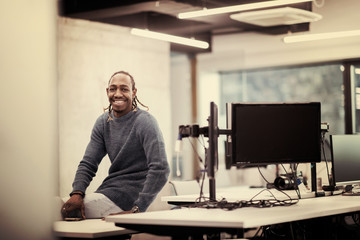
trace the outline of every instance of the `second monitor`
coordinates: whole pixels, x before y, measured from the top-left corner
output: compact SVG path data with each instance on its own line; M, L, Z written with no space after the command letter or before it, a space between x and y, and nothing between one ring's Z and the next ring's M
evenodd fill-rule
M234 103L228 104L227 111L227 119L228 129L232 129L232 134L227 137L227 153L226 164L227 168L234 166L238 167L288 163L312 163L321 161L321 111L319 102L309 102L305 103Z

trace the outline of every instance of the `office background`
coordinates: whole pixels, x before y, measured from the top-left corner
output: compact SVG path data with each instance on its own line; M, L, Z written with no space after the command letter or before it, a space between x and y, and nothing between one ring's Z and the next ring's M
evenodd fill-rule
M195 59L186 55L171 53L168 43L131 36L126 28L88 21L57 17L56 1L37 0L32 2L18 0L0 2L1 50L1 71L3 78L1 82L1 152L0 189L2 193L0 212L0 230L2 239L50 239L52 221L58 212L54 205L53 196L64 196L70 191L73 176L87 144L94 121L107 105L105 90L106 84L111 74L121 68L134 74L140 100L150 107L150 111L158 120L165 137L169 162L173 162L175 154L173 150L178 125L196 123L206 126L210 101L221 103L221 83L226 75L237 72L243 76L244 71L262 70L267 68L339 62L346 60L358 60L360 56L360 37L317 42L285 45L281 40L281 36L271 36L253 33L236 34L227 36L214 36L212 52L197 55ZM324 7L312 9L323 16L323 20L311 24L309 33L350 30L358 29L360 3L355 0L340 1L326 0ZM182 179L191 179L194 175L193 152L189 143L184 142L184 150L182 154ZM197 118L193 119L191 91L194 87L192 71L196 65ZM95 180L89 190L96 188L106 173L107 164L105 159ZM220 127L226 126L223 114L219 119ZM160 203L151 209L163 208ZM170 189L164 189L165 195Z

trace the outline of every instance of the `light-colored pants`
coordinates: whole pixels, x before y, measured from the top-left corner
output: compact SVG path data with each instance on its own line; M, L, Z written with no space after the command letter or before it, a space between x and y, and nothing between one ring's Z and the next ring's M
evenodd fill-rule
M117 205L104 195L100 193L90 193L85 196L84 200L85 210L85 215L86 219L98 218L102 218L107 216L113 213L118 213L123 211L122 209L117 206ZM70 198L63 198L64 203Z

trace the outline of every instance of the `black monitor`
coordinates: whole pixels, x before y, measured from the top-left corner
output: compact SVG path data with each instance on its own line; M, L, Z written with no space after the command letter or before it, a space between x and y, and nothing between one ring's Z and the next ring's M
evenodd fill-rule
M209 144L208 151L208 164L207 162L208 167L207 171L209 179L211 179L215 177L215 171L217 170L218 166L218 135L219 137L218 128L218 109L217 105L213 102L211 102L210 105L210 115L208 121L208 138Z
M349 135L345 134L343 135L330 135L330 136L332 163L333 164L332 169L333 179L336 186L345 186L349 185L360 184L360 135Z
M231 121L231 134L228 138L228 147L231 151L227 157L227 166L257 166L273 164L292 163L313 163L321 161L321 107L319 102L310 102L306 103L231 103L228 109L227 119Z
M209 142L207 155L206 157L207 173L209 180L209 188L210 200L212 201L216 201L216 195L215 190L216 192L215 179L215 171L217 170L218 166L218 138L219 134L218 123L218 109L217 105L213 102L211 102L210 105L210 115L208 119L208 140Z

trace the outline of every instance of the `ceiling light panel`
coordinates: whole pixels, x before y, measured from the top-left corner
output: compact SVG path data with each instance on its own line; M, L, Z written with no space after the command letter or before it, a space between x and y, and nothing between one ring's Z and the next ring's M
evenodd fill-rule
M288 25L304 23L318 21L323 17L319 14L315 13L301 9L289 7L284 7L280 8L264 10L255 11L239 13L230 15L230 18L237 21L243 22L254 25L267 27L271 26Z

